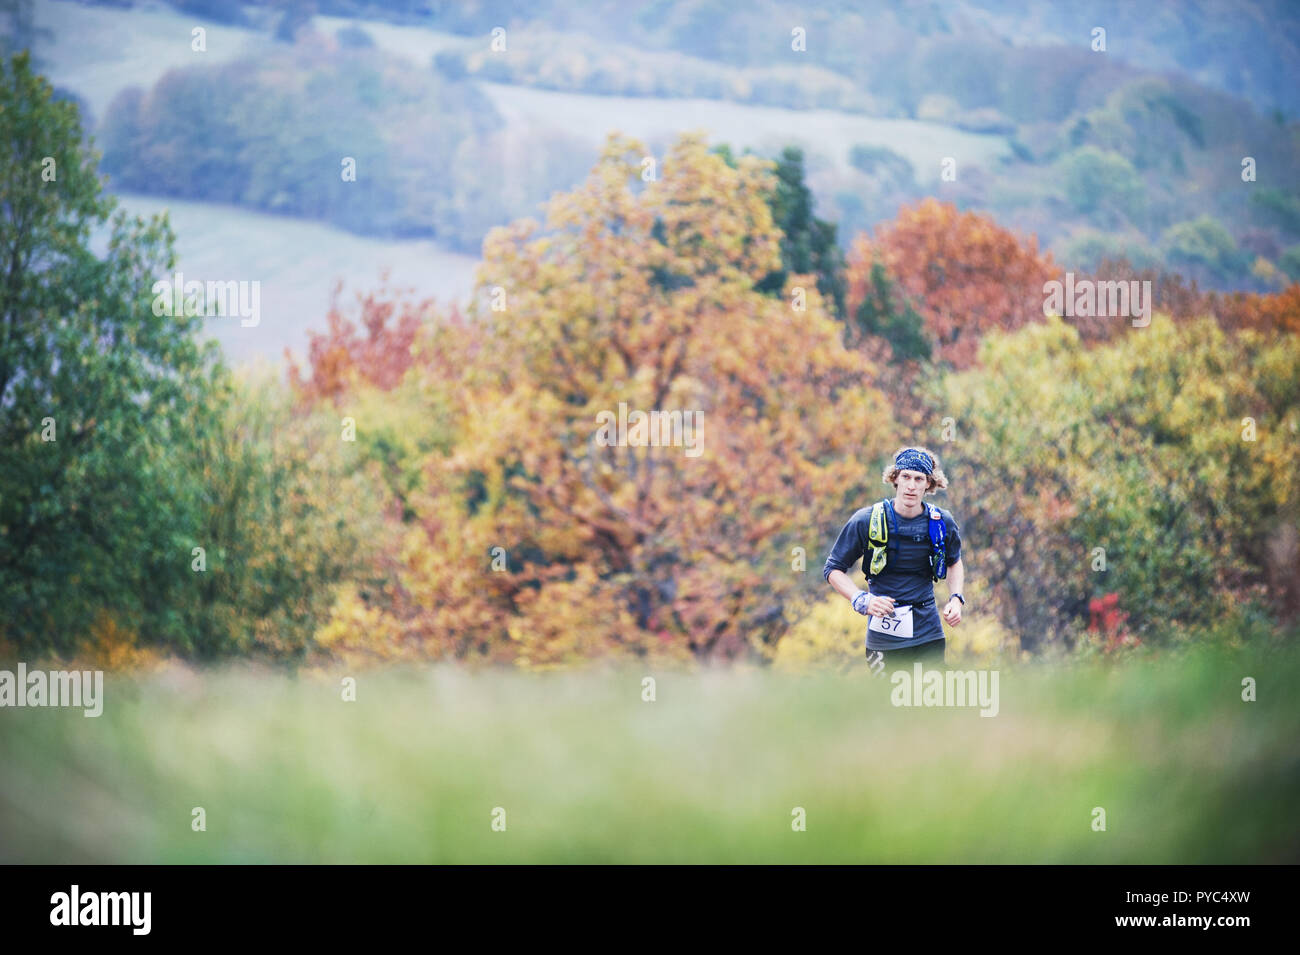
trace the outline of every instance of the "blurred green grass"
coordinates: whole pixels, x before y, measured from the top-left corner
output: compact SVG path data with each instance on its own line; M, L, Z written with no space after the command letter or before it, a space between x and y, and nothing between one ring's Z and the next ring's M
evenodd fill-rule
M177 668L146 676L106 674L104 714L89 720L78 710L0 709L0 861L77 863L406 862L824 862L1167 863L1296 862L1300 852L1294 809L1300 790L1300 655L1296 651L1201 651L1122 664L1028 665L1000 670L1000 713L983 719L977 709L893 708L888 684L865 673L793 675L754 669L676 671L602 668L542 674L437 667L357 673L357 702L342 702L339 673L312 676L246 669L196 672ZM1258 702L1240 700L1245 675L1258 681ZM656 677L657 701L641 701L641 679ZM1107 832L1091 831L1093 806L1107 810ZM807 832L791 831L791 810L806 809ZM206 809L207 831L190 830L194 806ZM507 810L505 833L490 828L494 806Z

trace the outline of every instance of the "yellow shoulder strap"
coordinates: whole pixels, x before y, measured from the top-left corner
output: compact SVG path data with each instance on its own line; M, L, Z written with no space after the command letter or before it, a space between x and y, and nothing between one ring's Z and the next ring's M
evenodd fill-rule
M888 521L884 513L885 502L881 501L873 505L869 522L869 538L871 555L869 567L872 575L879 574L886 564L886 548L888 537Z

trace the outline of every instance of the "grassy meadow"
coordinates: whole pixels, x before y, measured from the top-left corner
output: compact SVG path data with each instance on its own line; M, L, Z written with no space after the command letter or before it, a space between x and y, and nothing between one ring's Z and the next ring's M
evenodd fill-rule
M658 672L598 668L546 674L434 667L357 673L356 701L342 701L342 673L166 669L138 677L108 673L103 716L86 719L78 709L11 709L0 724L0 862L125 863L831 862L1158 863L1295 862L1300 850L1292 815L1300 784L1300 654L1200 650L1128 664L1023 665L1000 670L998 715L982 718L976 709L894 707L888 684L865 671L795 675L751 668ZM1241 682L1250 675L1258 682L1258 702L1242 702ZM807 831L792 831L793 808L806 810ZM655 701L642 701L643 677L655 676ZM191 830L192 808L206 812L206 831ZM1091 828L1098 805L1106 810L1106 832ZM491 828L495 808L505 809L505 832Z

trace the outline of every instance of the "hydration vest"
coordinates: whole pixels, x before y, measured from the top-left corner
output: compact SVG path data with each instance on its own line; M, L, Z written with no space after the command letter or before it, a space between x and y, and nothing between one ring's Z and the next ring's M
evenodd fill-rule
M897 549L889 545L890 532L897 534L896 516L892 500L884 499L873 504L869 522L869 549L870 553L869 574L873 577L884 571L889 554ZM932 582L946 578L947 565L945 544L946 526L938 507L928 504L922 504L928 509L929 519L930 558Z

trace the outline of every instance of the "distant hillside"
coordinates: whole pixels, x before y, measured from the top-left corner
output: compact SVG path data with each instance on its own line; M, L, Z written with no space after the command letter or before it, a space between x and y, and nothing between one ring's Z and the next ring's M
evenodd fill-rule
M815 4L776 0L731 4L700 0L538 0L523 5L509 0L450 3L433 0L315 0L320 13L432 25L449 33L482 36L495 26L566 32L649 50L673 51L740 68L795 64L788 44L792 27L806 29L808 62L852 78L860 89L904 107L918 103L918 81L967 105L997 105L994 99L1036 95L1034 84L985 83L1003 77L1032 78L1032 70L1065 60L1086 64L1093 27L1107 29L1107 62L1148 72L1180 71L1201 84L1249 100L1261 113L1279 109L1289 118L1300 116L1300 5L1291 0L1233 0L1229 2L1190 2L1186 0L899 0L832 0ZM963 69L964 63L986 62L985 76ZM193 6L212 6L212 2L194 0Z
M658 149L684 129L704 129L712 141L774 157L786 144L802 145L818 216L836 222L842 246L926 194L992 215L1080 269L1117 254L1144 266L1173 266L1211 287L1265 290L1300 272L1300 127L1220 89L1233 85L1260 104L1275 72L1294 75L1294 23L1279 4L1245 2L1236 18L1215 5L1187 9L1186 20L1171 20L1172 3L1149 3L1149 22L1115 4L1084 2L1066 12L1027 0L881 3L869 10L839 1L812 8L765 0L753 4L569 2L444 4L315 0L316 17L298 3L232 5L214 0L102 5L40 0L26 29L47 76L86 108L113 189L132 193L131 203L188 210L179 246L208 272L241 275L279 260L278 249L353 250L301 255L305 272L284 261L283 334L234 332L228 347L274 354L319 319L334 274L365 282L387 254L396 264L429 255L445 263L407 283L434 290L443 274L459 295L483 236L493 227L539 211L543 200L583 178L605 133L617 128ZM1092 14L1108 29L1105 54L1089 49ZM341 157L356 157L362 175L355 184L339 179ZM492 27L505 26L507 52L495 55L487 45ZM1200 51L1196 75L1166 70ZM206 30L206 50L190 46L194 27ZM1242 181L1243 157L1253 160L1256 181ZM795 29L804 30L806 50L790 49ZM1258 53L1253 72L1228 68Z
M1044 3L1033 0L957 0L958 6L988 14L984 22L998 34L1017 44L1077 44L1099 26L1107 30L1107 53L1129 64L1156 71L1179 71L1203 85L1248 100L1261 112L1280 110L1290 120L1300 116L1300 7L1294 0L1237 0L1214 3L1191 3L1184 0L1075 0L1069 3Z

